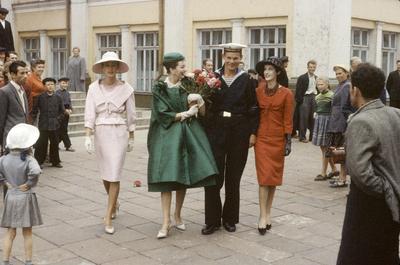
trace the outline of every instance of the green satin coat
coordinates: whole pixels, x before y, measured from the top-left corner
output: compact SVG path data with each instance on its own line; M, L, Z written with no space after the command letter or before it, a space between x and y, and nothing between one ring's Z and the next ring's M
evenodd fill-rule
M147 142L149 155L148 168L148 187L149 191L169 191L187 188L215 185L215 180L214 176L218 172L211 148L205 133L197 118L193 117L189 120L181 121L175 121L176 114L187 110L187 93L182 87L176 87L168 88L164 81L160 81L153 86L153 101L151 119Z

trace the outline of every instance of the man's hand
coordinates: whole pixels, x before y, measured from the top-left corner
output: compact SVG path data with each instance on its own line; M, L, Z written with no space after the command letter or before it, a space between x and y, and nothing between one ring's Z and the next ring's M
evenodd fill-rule
M249 141L249 148L250 148L254 146L256 142L256 135L252 134L251 134Z

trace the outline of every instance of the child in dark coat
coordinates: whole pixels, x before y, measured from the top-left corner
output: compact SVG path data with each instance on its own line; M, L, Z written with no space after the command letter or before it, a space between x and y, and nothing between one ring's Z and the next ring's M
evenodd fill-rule
M56 80L52 78L45 78L43 81L44 86L46 87L47 91L36 97L33 107L32 113L32 117L35 123L39 112L39 119L38 126L40 133L39 139L35 147L36 147L34 155L41 167L46 158L48 142L50 141L50 147L49 160L53 167L61 168L58 145L59 145L58 131L60 127L60 122L64 115L65 110L64 105L60 96L55 94L55 90Z

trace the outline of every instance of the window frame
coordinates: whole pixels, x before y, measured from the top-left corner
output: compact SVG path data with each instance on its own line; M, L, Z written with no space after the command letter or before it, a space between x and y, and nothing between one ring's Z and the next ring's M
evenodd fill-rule
M51 50L52 76L57 79L58 79L67 75L68 54L69 49L68 47L67 36L63 35L59 35L61 36L51 36L50 38L51 46ZM61 67L60 63L60 59L62 55L62 54L59 53L64 53L63 58L64 56L64 70L63 73ZM60 47L60 41L61 37L65 39L65 47ZM56 65L55 60L55 53L58 53L58 65ZM54 47L54 39L58 39L57 44L58 42L58 47Z
M39 59L41 55L40 52L40 38L38 35L37 37L33 37L23 38L23 48L25 60L26 61L30 63L33 59ZM32 48L32 40L36 40L37 42L37 46L36 48ZM30 42L29 49L27 46L27 41L29 40ZM35 57L33 57L32 54L35 53L38 55ZM30 56L27 55L29 54Z
M204 59L209 58L213 60L214 70L221 68L223 64L222 54L224 49L218 45L232 42L232 28L209 28L207 29L199 29L198 31L199 41L198 46L199 52L199 56L198 68L202 68L202 63ZM217 32L222 32L221 43L213 43L213 35ZM207 33L205 32L209 32L209 44L203 44L203 33ZM209 56L203 56L203 52L208 52Z
M142 32L133 32L134 44L134 59L133 63L135 75L134 82L134 86L137 92L150 93L155 81L159 74L158 68L159 62L158 63L159 51L159 31L144 31ZM146 77L147 67L148 60L146 60L149 53L152 53L153 58L152 62L153 68L153 72L152 76ZM152 45L146 45L146 35L153 35ZM143 35L143 45L138 45L138 36ZM138 53L143 52L143 61L140 61L140 57ZM143 62L143 68L139 70L139 63ZM140 84L142 79L143 84L144 85Z
M382 69L385 73L387 75L392 71L394 70L396 63L398 48L398 34L394 32L384 31L382 34ZM385 46L385 35L389 35L389 44L391 44L393 39L394 45L392 46ZM387 54L387 58L386 62L384 61L385 55L386 52ZM383 64L386 63L386 65Z
M274 56L281 57L286 55L287 35L287 30L285 25L277 25L274 26L249 27L247 31L248 35L248 51L247 62L250 67L248 68L255 68L255 64L260 61L266 59L270 56ZM265 35L266 31L273 29L274 31L274 43L265 42L266 39ZM252 42L252 35L254 30L260 30L259 37L259 43ZM283 42L280 42L281 38L280 37L280 31L284 29ZM264 54L270 50L273 50L274 55ZM258 56L253 53L258 53ZM258 57L257 59L254 57Z
M364 62L368 61L369 59L369 55L370 35L370 30L362 28L352 28L351 33L351 55L359 57ZM358 32L360 43L358 44L355 43L355 34ZM366 43L367 44L363 43L363 34L366 33Z

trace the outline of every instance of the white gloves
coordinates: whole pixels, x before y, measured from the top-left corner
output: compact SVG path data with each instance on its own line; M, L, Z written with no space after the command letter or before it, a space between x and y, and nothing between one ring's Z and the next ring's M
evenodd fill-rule
M93 144L90 136L86 136L85 138L85 142L84 144L87 152L90 154L92 153L94 148L93 149Z
M190 107L188 111L182 112L180 114L181 118L181 122L193 116L197 115L197 114L199 110L198 106L197 104Z
M201 95L199 94L192 93L188 95L187 100L189 104L192 102L197 101L197 104L200 109L204 104L204 101Z
M127 152L131 152L133 149L134 142L134 138L133 137L129 137L131 138L128 138L128 143Z

